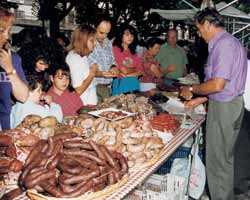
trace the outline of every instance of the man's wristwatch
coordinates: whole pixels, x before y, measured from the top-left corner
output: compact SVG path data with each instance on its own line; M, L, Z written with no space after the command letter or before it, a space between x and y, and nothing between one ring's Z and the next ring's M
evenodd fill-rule
M10 72L6 72L6 74L7 76L16 74L16 70L14 69L13 68Z

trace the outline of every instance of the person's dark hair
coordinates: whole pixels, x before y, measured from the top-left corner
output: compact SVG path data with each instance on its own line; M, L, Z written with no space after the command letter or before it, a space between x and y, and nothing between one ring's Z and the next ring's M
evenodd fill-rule
M112 26L112 21L111 17L105 14L98 14L96 17L96 19L94 23L94 26L97 28L100 23L104 21L110 22Z
M55 38L58 39L62 39L65 44L65 47L69 45L70 44L70 40L69 39L64 33L60 32L56 34Z
M29 90L32 91L38 88L38 87L43 85L42 80L37 79L37 77L33 76L35 77L31 77L29 80L28 85ZM43 90L43 87L42 88Z
M163 41L159 38L151 38L147 41L146 46L147 50L148 49L152 47L156 44L162 45L163 43Z
M121 49L122 53L124 50L122 46L122 39L125 32L127 30L134 36L134 40L133 41L129 46L130 47L128 47L132 55L133 53L133 56L136 52L136 49L138 42L137 32L135 28L133 26L126 24L121 25L117 30L117 33L113 43L114 46L116 46Z
M207 21L217 27L224 27L224 20L223 18L216 9L212 8L207 8L203 10L198 12L197 13L194 18L195 22L197 22L202 25Z
M63 70L61 71L65 72L70 75L70 70L68 65L66 64L68 63L61 63L60 65L51 67L48 72L49 72L49 75L53 76L53 77L57 74L58 70Z

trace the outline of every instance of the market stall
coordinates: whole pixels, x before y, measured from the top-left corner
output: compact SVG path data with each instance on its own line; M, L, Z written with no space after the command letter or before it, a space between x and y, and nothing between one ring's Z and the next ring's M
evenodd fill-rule
M172 115L157 111L149 102L149 98L133 95L124 95L107 100L98 106L96 111L88 112L92 115L87 114L83 114L77 117L73 117L65 118L64 124L59 125L51 118L44 119L32 117L25 120L18 128L28 137L32 136L36 145L22 161L24 162L23 168L14 181L18 181L24 192L14 199L57 199L53 197L71 197L75 199L122 199L138 185L144 182L144 180L157 170L176 150L180 146L198 130L205 119L205 115L197 115L193 116L187 120L186 115L181 115L178 120ZM45 172L44 181L48 181L45 176L50 176L56 183L51 183L51 188L47 185L38 180L31 181L38 169ZM74 164L74 172L68 170L64 164L71 157L75 157L74 161L78 161L77 167ZM89 184L91 190L84 190L75 192L75 188L80 188L81 185ZM12 189L17 187L17 182L5 186L5 193ZM41 150L45 156L31 156L41 145ZM19 137L15 136L15 145L20 146L24 140ZM89 165L87 166L78 160L81 156L87 159ZM94 175L89 178L86 178L86 172ZM54 151L48 149L50 148L45 146L54 146ZM97 172L90 171L99 168ZM38 138L34 139L34 132ZM56 154L49 152L59 152ZM85 178L87 182L82 182ZM92 116L98 116L98 119ZM46 155L50 155L48 159ZM37 165L33 163L41 163ZM81 170L84 170L84 175Z

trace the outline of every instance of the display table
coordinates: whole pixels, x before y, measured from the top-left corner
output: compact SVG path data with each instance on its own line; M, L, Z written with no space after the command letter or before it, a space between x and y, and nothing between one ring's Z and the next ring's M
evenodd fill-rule
M199 129L201 125L205 120L205 116L201 116L195 120L192 121L193 124L191 128L180 128L175 135L171 140L164 148L161 153L158 160L152 165L143 169L136 171L130 172L127 182L113 193L106 197L105 199L108 200L119 200L123 198L129 193L137 186L141 183L142 183L161 166L176 150L179 147L184 143L186 142L188 138L194 134ZM25 193L20 196L14 199L17 200L27 200L29 199L26 195Z

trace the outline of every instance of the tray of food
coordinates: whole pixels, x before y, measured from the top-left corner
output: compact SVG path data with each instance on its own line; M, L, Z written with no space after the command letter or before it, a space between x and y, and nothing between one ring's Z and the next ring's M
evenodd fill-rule
M108 108L99 110L95 111L92 111L88 113L94 116L103 118L110 121L114 121L122 119L128 117L133 116L137 113L133 113L117 109L113 108Z

